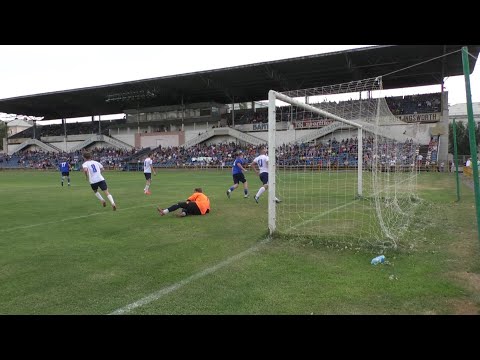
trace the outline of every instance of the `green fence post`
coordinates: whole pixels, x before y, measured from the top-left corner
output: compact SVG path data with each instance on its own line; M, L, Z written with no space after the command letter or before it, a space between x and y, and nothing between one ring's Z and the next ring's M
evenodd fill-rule
M470 150L472 161L473 176L474 186L475 200L477 221L477 232L480 241L480 204L479 181L479 177L477 159L477 150L475 130L475 125L473 115L473 111L471 99L470 80L470 73L468 57L468 48L464 46L462 49L462 55L463 69L465 80L467 107L469 134Z

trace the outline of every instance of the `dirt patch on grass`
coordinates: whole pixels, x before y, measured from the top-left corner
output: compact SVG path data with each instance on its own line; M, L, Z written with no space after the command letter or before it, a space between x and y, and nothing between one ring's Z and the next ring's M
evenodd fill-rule
M464 271L465 272L457 272L453 273L456 278L459 279L467 284L469 289L479 295L480 295L480 274L473 273Z
M438 187L434 187L427 184L417 184L416 187L418 192L426 190L431 191L444 191L444 188Z
M466 177L462 177L461 179L463 184L464 184L472 190L474 190L474 183L473 179L468 178Z
M454 310L454 315L476 315L480 314L479 308L476 304L469 300L457 300L459 299L452 301L452 303Z
M91 275L90 278L91 279L95 281L99 280L103 280L110 279L114 277L119 275L119 272L115 271L105 271L107 272L96 273Z
M480 296L480 274L464 271L458 272L450 272L448 275L453 278L455 282L459 283L460 285L471 293L473 299L478 299ZM454 314L480 314L480 305L471 300L467 299L456 299L451 302L454 309Z
M457 259L461 259L464 263L475 251L474 247L479 245L472 242L465 242L460 239L454 239L454 241L448 245L448 249ZM458 237L462 238L466 237L471 238L473 234L467 232L459 232Z

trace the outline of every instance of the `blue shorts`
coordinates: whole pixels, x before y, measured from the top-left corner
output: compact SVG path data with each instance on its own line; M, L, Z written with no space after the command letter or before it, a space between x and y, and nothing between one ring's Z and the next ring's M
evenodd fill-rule
M233 180L234 184L238 184L240 182L245 183L247 181L243 173L236 173L238 174L233 174Z
M151 178L151 173L144 173L145 178L146 180L150 180Z

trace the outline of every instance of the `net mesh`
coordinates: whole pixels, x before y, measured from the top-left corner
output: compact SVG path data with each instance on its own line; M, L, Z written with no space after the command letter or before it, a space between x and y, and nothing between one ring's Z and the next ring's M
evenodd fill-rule
M389 247L396 248L400 245L408 246L408 241L404 236L419 202L416 190L418 169L415 162L420 145L404 134L404 123L392 114L382 93L382 78L373 78L359 81L316 88L284 92L281 100L275 100L275 115L277 124L286 122L288 131L275 131L276 163L276 194L283 202L276 207L275 232L280 236L316 239L339 246L361 247L366 245L384 248ZM361 125L361 135L355 125Z

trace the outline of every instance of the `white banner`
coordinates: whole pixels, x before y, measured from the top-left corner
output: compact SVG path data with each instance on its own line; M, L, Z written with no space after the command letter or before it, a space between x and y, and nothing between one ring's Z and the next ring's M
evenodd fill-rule
M268 123L253 123L249 124L235 125L235 129L245 132L258 131L268 131ZM288 128L288 122L277 122L276 125L276 129L279 130L287 130Z
M405 122L409 123L418 122L422 122L426 123L431 122L437 122L441 120L441 113L439 112L437 113L432 113L412 114L400 115L396 115L396 117Z
M298 121L294 122L294 128L297 129L316 128L324 127L325 126L329 125L334 122L334 120L326 119L321 119L323 120L305 121Z

